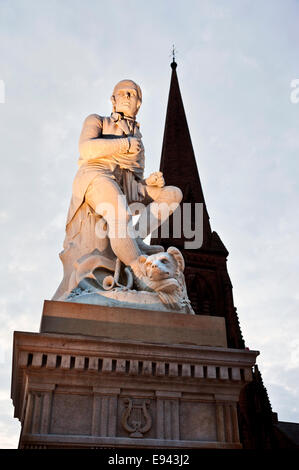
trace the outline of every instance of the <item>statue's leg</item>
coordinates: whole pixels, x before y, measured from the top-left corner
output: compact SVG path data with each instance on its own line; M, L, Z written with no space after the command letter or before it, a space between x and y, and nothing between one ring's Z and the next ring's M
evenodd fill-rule
M108 234L113 252L126 265L130 265L142 254L135 239L132 235L134 232L132 224L132 217L125 197L119 186L115 180L106 176L98 175L90 184L85 195L86 202L93 208L95 212L102 216L107 221L108 227Z
M149 202L145 209L141 214L135 228L137 233L143 238L152 233L162 224L166 221L169 217L178 207L182 199L183 195L180 189L174 186L165 186L161 188L153 186L146 186L146 202Z
M106 176L100 175L93 179L89 186L85 195L86 202L100 215L107 221L108 229L108 234L112 249L117 257L126 265L132 269L135 285L140 290L147 290L152 291L154 290L145 271L145 258L142 254L136 240L136 235L132 223L132 216L126 199L124 195L116 181ZM168 200L170 204L174 202L174 194L170 197L171 190L160 191L160 196L153 194L157 201L164 202ZM178 199L178 194L175 190Z

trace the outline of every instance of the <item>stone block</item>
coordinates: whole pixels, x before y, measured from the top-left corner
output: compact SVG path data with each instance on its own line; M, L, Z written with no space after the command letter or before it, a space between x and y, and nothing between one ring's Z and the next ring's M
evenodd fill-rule
M134 340L138 338L139 341L172 344L190 344L204 346L227 347L225 320L223 317L185 314L172 312L162 312L130 308L122 308L54 301L45 301L41 323L40 332L45 333L80 334L99 337L129 340Z
M232 380L236 380L237 381L241 380L241 375L240 368L238 367L233 367L232 370Z
M136 360L131 360L130 363L129 370L129 374L132 375L138 375L138 361Z
M121 374L125 374L126 370L126 360L122 359L118 359L116 363L116 373Z
M61 368L64 369L70 369L71 356L69 355L64 355L61 360Z
M190 364L183 364L182 367L182 377L191 377L191 368Z
M196 378L203 378L204 376L204 370L202 365L197 365L199 364L195 365L195 370L194 374Z
M55 369L56 367L56 363L57 355L55 354L47 354L46 368L49 369Z
M225 380L227 380L229 378L228 367L225 367L221 366L219 372L220 379Z
M211 365L210 365L208 366L207 367L207 378L212 379L216 379L216 367Z
M181 425L180 434L180 439L185 440L212 441L217 441L217 433L215 415L215 407L213 403L188 402L183 401L181 405L180 412L180 421Z
M172 377L177 377L178 375L178 364L176 363L170 363L169 366L169 376Z
M89 359L88 370L95 371L99 370L98 369L98 358L96 357L89 357Z
M91 431L91 424L93 400L91 395L80 395L75 393L70 388L69 393L59 393L59 387L57 391L53 396L52 413L50 427L50 434L85 435L90 435ZM77 413L79 409L81 413Z
M110 373L112 370L112 359L108 358L104 358L102 364L102 372L105 373Z
M85 358L81 356L76 356L75 359L75 366L74 366L76 370L83 370L84 368L85 362Z
M144 361L143 363L142 370L142 374L146 376L151 376L152 374L152 362L150 361Z
M34 353L31 365L34 368L40 368L42 364L42 358L43 354L41 353Z

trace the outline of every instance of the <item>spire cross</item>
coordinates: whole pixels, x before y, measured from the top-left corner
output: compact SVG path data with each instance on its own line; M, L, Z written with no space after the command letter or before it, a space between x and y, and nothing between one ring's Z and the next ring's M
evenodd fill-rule
M174 44L173 43L172 50L172 54L173 62L175 62L175 56L176 52Z
M175 59L176 59L176 55L177 51L173 43L171 54L172 56L172 61L171 66L174 70L175 69L177 65Z

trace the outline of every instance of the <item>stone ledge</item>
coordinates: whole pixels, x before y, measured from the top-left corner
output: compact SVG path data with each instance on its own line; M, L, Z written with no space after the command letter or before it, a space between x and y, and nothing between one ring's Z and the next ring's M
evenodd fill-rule
M54 434L52 435L43 435L23 434L22 439L23 444L21 448L44 448L51 447L51 443L55 448L59 448L59 442L61 442L61 448L73 447L80 448L80 446L85 448L87 447L95 449L98 447L135 448L153 448L201 449L242 449L242 444L235 442L229 443L225 442L209 441L171 440L153 439L115 438L107 437L81 436L74 435L70 436Z
M107 374L137 376L164 377L205 379L227 381L237 381L248 382L252 380L252 375L251 368L243 366L222 366L190 363L157 361L126 359L121 359L110 357L100 357L75 355L55 354L50 354L39 352L24 351L20 351L18 362L18 367L31 370L40 369L49 370L57 370L82 371L100 374Z
M42 334L23 332L14 332L14 369L16 374L18 369L53 371L68 371L72 373L85 373L103 375L146 377L164 377L184 379L200 379L225 382L246 382L251 381L251 367L254 362L258 352L254 351L186 345L141 344L137 342L125 340L112 340L71 335L52 334L46 333Z
M150 361L157 361L172 362L189 363L211 365L227 366L248 367L252 365L259 352L254 350L225 348L205 346L198 346L186 344L140 343L139 341L102 338L81 335L38 333L14 331L14 351L19 353L23 352L32 353L33 367L39 368L42 361L42 355L47 355L47 365L49 369L56 368L56 355L66 356L63 362L63 367L67 367L70 356L115 359L121 360L131 359L137 361L144 361L145 366L149 365ZM84 369L83 361L78 359L76 367ZM27 365L27 360L24 355L19 365ZM221 378L225 378L227 374L221 368L220 372ZM121 363L119 363L120 371L122 370Z

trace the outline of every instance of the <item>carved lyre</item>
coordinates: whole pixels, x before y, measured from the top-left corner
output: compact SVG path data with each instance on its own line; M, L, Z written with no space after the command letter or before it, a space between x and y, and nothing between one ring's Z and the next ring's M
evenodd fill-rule
M152 425L152 418L148 410L150 404L150 400L143 400L143 402L138 404L134 404L132 399L127 398L124 400L125 408L123 413L121 422L123 427L126 431L130 433L129 437L135 437L139 438L144 436L142 435L149 431ZM145 421L144 426L143 423L144 419Z

